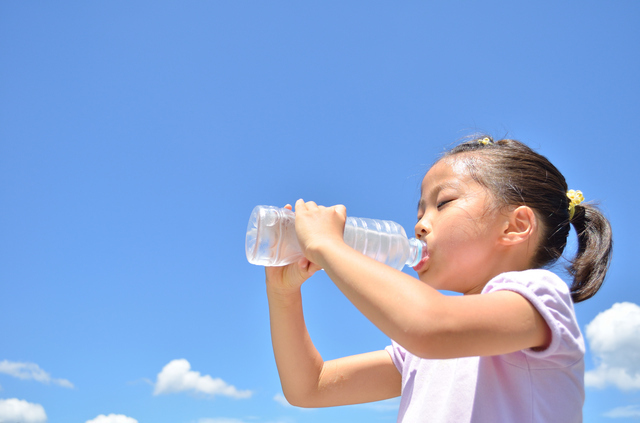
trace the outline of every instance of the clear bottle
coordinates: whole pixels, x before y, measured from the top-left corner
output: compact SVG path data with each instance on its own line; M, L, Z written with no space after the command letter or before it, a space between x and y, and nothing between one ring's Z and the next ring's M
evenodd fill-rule
M288 209L271 206L256 206L252 212L248 224L245 245L245 250L248 261L253 264L267 266L282 266L295 262L303 257L295 231L295 214ZM365 255L399 270L408 265L412 267L418 264L427 252L426 243L415 238L408 239L404 228L396 222L363 218L347 217L344 232L345 243Z

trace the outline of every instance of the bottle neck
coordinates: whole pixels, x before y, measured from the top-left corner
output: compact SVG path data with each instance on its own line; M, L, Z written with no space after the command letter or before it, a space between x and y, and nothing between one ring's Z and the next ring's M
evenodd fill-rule
M427 244L423 241L416 238L409 238L409 247L410 251L409 256L405 264L410 267L416 266L427 254Z

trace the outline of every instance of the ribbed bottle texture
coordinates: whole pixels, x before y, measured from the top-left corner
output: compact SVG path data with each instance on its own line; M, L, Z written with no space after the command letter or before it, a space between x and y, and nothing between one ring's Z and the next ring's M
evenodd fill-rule
M303 256L295 233L295 214L287 209L270 206L256 206L251 214L246 234L245 249L248 261L253 264L267 266L282 266L295 262ZM426 255L426 243L414 238L408 239L404 228L396 222L363 218L348 217L345 224L344 235L345 243L365 255L397 269L402 269L405 265L414 266Z

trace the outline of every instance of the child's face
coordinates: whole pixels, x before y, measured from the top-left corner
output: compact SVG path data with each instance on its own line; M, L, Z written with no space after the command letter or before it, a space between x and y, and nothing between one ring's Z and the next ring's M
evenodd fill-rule
M429 257L415 267L420 280L437 289L442 289L464 293L479 293L484 286L493 276L497 275L496 270L500 265L500 254L502 246L499 239L509 221L494 205L493 200L487 189L472 179L462 162L453 157L438 161L428 172L422 182L421 195L418 211L418 222L415 227L416 237L426 241Z

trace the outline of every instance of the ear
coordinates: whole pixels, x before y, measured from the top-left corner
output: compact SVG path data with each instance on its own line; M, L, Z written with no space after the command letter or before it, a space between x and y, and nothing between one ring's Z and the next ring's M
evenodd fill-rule
M527 206L519 206L507 214L507 221L505 225L505 228L500 239L504 245L516 245L531 239L537 231L537 217L531 208Z

